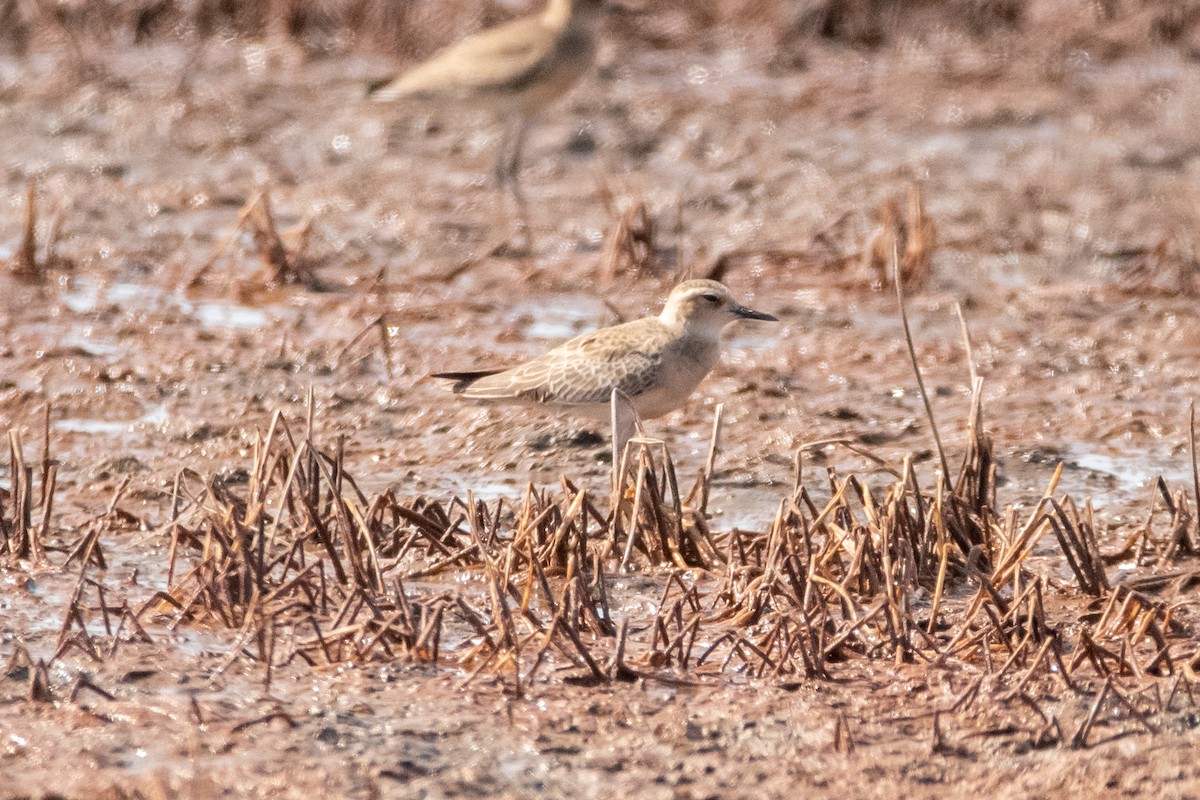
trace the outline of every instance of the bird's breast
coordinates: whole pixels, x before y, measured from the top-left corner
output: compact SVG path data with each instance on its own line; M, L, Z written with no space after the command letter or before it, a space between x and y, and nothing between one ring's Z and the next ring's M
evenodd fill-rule
M654 381L643 393L633 399L638 412L643 418L653 418L667 414L684 404L698 385L716 364L719 358L719 343L685 339L668 348L661 362Z
M568 91L590 67L594 59L596 46L593 38L587 32L568 29L560 37L548 55L533 69L518 78L511 88L519 97L519 103L527 114L533 114L553 102Z

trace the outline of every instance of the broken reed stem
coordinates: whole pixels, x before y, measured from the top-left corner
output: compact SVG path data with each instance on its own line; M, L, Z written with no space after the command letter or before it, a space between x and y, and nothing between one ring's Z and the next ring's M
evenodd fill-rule
M930 425L943 474L949 479L951 475L936 423L929 397L921 373L906 312L904 292L897 245L893 241L893 269L896 294L907 346L910 356L919 390Z
M979 378L977 373L972 343L964 313L962 309L961 303L956 301L955 306L956 313L960 324L960 330L964 345L969 370L970 384L973 387L977 385Z
M614 388L611 393L610 402L611 429L612 439L611 443L612 453L612 498L611 502L614 524L616 525L617 512L620 499L619 494L623 478L622 471L624 466L622 462L623 452L623 444L620 440L622 436L619 416L620 389Z
M201 285L241 231L249 224L250 232L262 264L258 282L266 289L290 283L303 283L312 286L319 285L315 276L305 263L305 254L311 234L312 216L306 216L299 229L296 246L291 250L285 245L276 225L268 188L262 186L240 210L233 227L214 249L210 256L191 276L184 287L193 290Z
M388 337L387 327L384 322L384 316L377 316L369 322L340 349L333 360L335 369L341 368L348 351L373 331L380 333L380 350L383 355L384 366L386 375L389 380L393 378L392 371L390 345Z
M1195 403L1193 399L1189 406L1189 448L1192 471L1194 508L1198 519L1200 519L1200 469L1198 465L1196 447L1195 410Z
M208 274L236 238L253 212L262 194L261 189L240 209L234 225L225 236L219 242L209 257L192 275L186 283L186 288L195 288L201 285Z
M22 236L14 264L13 275L19 279L29 281L37 281L42 279L44 275L37 258L37 210L36 206L37 194L36 180L30 180L27 187L26 198L26 206Z
M706 514L710 494L711 484L723 423L723 413L724 403L718 403L715 408L713 425L708 452L702 476L699 509L700 514Z
M631 508L631 516L626 546L619 568L622 572L627 568L640 528L639 521L640 513L642 508L649 458L644 446L638 449L638 470L635 482L634 496Z

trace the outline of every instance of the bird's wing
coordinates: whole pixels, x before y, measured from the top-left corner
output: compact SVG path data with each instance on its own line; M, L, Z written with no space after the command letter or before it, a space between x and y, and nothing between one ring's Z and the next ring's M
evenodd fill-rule
M537 71L554 50L557 35L538 18L519 20L480 32L444 49L430 59L372 92L372 99L387 101L415 95L461 91L497 90L522 83L530 74Z
M505 371L480 378L461 390L463 396L480 399L503 399L563 405L591 405L608 402L615 387L631 398L651 387L662 359L662 347L657 337L656 320L640 320L578 337L526 363Z

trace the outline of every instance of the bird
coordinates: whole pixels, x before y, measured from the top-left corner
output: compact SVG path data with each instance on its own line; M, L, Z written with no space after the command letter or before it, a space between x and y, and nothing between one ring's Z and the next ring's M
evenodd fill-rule
M744 319L778 322L774 315L746 308L735 301L727 287L715 280L697 279L681 282L672 289L660 314L601 329L574 338L529 361L510 368L436 373L429 377L453 382L449 389L466 398L560 408L592 419L611 420L614 390L624 401L614 435L616 452L621 452L639 420L661 417L682 406L703 379L719 363L721 334L730 323Z
M597 31L605 0L550 0L540 13L481 31L448 47L399 76L368 86L368 96L377 103L409 100L442 100L502 112L508 119L495 164L495 177L501 190L508 188L517 204L522 224L528 229L525 199L519 183L520 164L528 127L537 114L567 92L592 65L597 47Z

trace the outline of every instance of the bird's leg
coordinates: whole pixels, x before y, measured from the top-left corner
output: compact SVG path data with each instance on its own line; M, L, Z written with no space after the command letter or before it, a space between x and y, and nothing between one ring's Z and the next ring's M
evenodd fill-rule
M613 469L612 491L616 494L624 477L621 472L627 444L640 427L636 411L627 395L619 389L614 388L610 398L610 408L612 431L612 447ZM614 496L614 503L619 502L619 497Z
M518 242L512 249L529 253L533 248L531 228L526 199L519 180L519 172L529 121L525 115L515 114L508 121L502 138L495 168L495 178L503 196L511 196L514 206L516 217L515 234L512 238Z
M510 145L505 171L513 195L523 213L525 208L525 200L523 190L521 189L519 173L529 125L528 118L519 115L515 124L515 130Z
M507 189L510 172L510 154L520 121L520 115L513 115L506 120L498 148L496 162L493 169L493 175L498 189L503 192Z

